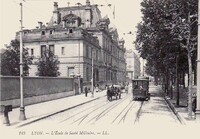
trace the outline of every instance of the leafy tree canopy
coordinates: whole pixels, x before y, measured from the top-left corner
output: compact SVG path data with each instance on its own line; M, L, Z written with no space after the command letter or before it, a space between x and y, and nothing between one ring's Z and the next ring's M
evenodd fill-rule
M58 59L51 51L47 50L39 60L38 65L38 70L37 75L40 76L47 76L56 77L60 75L60 72L58 71L59 69L59 63Z
M12 40L10 44L6 49L1 55L1 75L8 76L19 76L20 74L20 42L17 40ZM33 64L32 63L33 57L29 56L27 48L23 48L23 74L24 76L28 76L29 72L29 65Z

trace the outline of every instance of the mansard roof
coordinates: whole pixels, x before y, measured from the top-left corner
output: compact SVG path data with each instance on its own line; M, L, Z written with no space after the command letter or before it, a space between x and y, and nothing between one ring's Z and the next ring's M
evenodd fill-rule
M70 14L64 16L64 17L61 19L65 21L66 20L70 20L68 21L79 19L77 20L81 20L82 19L78 16L74 14L70 13Z

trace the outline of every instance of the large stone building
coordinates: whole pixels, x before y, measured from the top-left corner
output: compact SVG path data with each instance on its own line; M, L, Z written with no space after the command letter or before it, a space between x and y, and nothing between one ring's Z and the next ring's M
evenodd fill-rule
M34 57L34 61L30 69L30 76L36 76L37 68L37 62L44 52L48 49L58 56L60 62L59 66L60 76L70 77L72 74L76 75L80 74L83 79L84 83L90 83L92 76L91 72L92 70L92 56L94 61L94 79L95 83L102 84L116 82L125 82L126 70L125 55L124 40L119 40L117 30L114 28L109 28L110 21L108 17L102 18L100 11L97 5L91 5L89 0L86 0L86 5L59 8L57 2L54 2L54 8L52 17L49 23L45 26L42 22L38 22L38 26L34 29L28 30L23 30L23 42L25 47L29 49L29 53ZM19 39L19 31L16 35L16 38Z
M138 78L136 77L140 76L140 71L141 73L140 67L141 63L140 65L140 60L138 56L131 50L126 50L126 55L127 71L127 77L130 81L130 79Z

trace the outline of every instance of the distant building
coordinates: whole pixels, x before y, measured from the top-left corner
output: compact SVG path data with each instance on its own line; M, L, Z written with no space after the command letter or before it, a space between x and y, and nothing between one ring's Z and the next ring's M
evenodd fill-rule
M133 79L139 76L140 76L140 71L141 73L140 67L141 63L140 65L140 60L138 56L131 50L127 50L126 52L126 56L127 70L127 78L129 79Z
M38 26L34 29L28 30L23 30L23 41L25 47L29 48L29 54L34 56L34 61L32 66L31 64L30 76L36 76L37 68L37 63L38 59L42 56L44 52L48 49L58 56L59 62L60 60L59 70L61 74L60 76L70 77L71 76L80 74L83 79L84 83L90 83L92 77L91 73L92 69L92 56L94 60L94 73L93 77L95 82L100 84L102 83L125 82L126 70L125 55L124 40L119 40L117 30L113 28L109 28L110 21L108 17L101 18L100 11L96 5L90 5L90 1L86 0L86 5L83 5L59 8L57 2L54 2L54 9L52 17L48 25L44 25L42 22L38 22ZM18 31L15 38L19 39L19 33Z

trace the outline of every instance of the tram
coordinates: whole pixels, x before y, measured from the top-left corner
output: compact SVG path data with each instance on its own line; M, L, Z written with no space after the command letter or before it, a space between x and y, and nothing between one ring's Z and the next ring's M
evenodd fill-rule
M133 100L148 100L146 101L150 100L149 85L149 77L141 76L137 78L132 80L132 88Z

